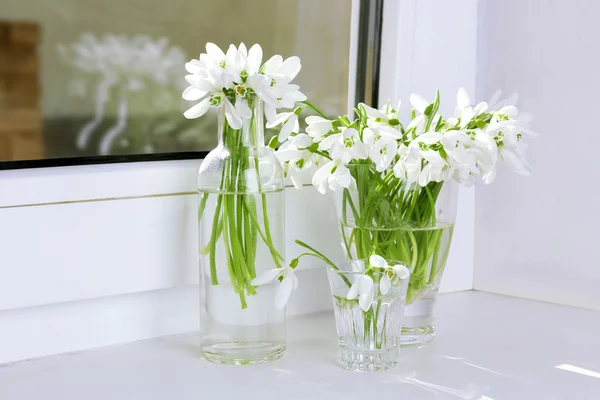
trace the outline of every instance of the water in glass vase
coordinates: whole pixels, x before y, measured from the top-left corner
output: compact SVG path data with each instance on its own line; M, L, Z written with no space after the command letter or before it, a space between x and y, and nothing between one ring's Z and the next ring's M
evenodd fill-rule
M283 189L264 193L230 193L200 192L200 206L201 216L199 225L201 288L201 351L204 357L212 362L234 364L249 364L265 362L278 358L285 352L285 311L275 308L275 294L277 283L255 287L250 284L252 279L270 269L280 267L284 262L284 234L283 230L284 208L284 196Z

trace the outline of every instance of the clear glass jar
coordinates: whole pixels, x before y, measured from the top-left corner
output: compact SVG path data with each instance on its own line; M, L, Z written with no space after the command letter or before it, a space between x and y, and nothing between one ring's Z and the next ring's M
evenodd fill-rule
M252 118L244 121L241 129L234 129L229 125L222 107L219 116L219 144L203 161L198 175L199 205L199 229L201 316L201 352L206 359L215 363L244 364L262 363L281 357L285 350L285 311L275 307L276 282L258 287L251 286L252 279L268 270L284 266L284 177L282 169L272 150L264 145L263 104L258 100L251 101Z
M374 371L389 370L397 365L400 353L401 339L401 332L403 324L403 313L409 279L392 279L392 283L388 291L383 294L379 284L385 272L381 271L373 271L368 274L373 281L371 302L366 310L359 304L359 299L348 299L349 290L363 275L368 266L368 260L351 260L336 264L336 268L328 265L327 269L331 292L333 297L334 309L339 347L339 364L346 369L361 371ZM403 263L387 261L392 265L398 265Z
M342 233L342 245L348 259L357 259L368 258L372 251L386 259L402 261L410 265L411 276L407 294L406 320L404 324L402 342L406 345L419 345L432 340L435 334L433 318L433 306L449 253L456 216L458 187L454 181L431 182L425 187L410 186L394 176L392 172L377 172L374 166L370 164L348 165L354 180L350 188L336 192L336 208Z

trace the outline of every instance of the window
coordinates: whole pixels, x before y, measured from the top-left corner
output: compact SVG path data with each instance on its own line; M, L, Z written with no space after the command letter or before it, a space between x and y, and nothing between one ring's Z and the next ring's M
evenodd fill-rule
M125 2L114 0L0 0L0 167L59 165L122 160L143 160L198 157L215 146L216 117L187 121L181 114L190 105L181 99L181 91L185 87L183 62L199 56L205 42L211 41L223 47L231 43L262 44L266 58L272 54L297 55L302 59L303 69L297 80L309 98L333 115L344 113L347 107L352 15L352 2L345 0L257 0L253 1L213 0L132 0Z

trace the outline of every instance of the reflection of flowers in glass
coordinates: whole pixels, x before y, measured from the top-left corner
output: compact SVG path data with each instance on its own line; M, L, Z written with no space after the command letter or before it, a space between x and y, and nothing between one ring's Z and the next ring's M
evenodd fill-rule
M187 57L181 48L169 45L167 38L153 40L147 36L139 35L131 37L106 34L101 40L89 33L84 33L79 41L68 46L59 44L58 50L65 60L79 70L89 75L93 75L99 80L95 93L96 106L94 119L85 125L78 134L77 145L80 149L85 149L93 133L101 124L105 116L105 108L112 89L119 90L117 123L103 134L99 147L100 154L109 154L116 138L126 129L129 104L126 94L140 91L149 86L160 89L157 96L161 96L168 92L178 92L182 89L181 80L181 65Z

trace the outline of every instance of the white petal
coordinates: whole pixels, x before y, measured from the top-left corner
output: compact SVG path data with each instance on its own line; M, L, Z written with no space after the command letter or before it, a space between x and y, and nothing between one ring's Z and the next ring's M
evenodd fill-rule
M384 295L388 293L391 287L391 281L387 273L384 273L380 281L379 288L380 292Z
M294 287L294 281L293 279L294 275L292 275L292 280L289 275L284 277L283 281L278 285L275 295L275 304L276 308L281 309L285 308L285 306L290 297L292 291Z
M188 119L191 119L198 118L204 115L210 107L210 98L206 98L186 111L184 113L184 117Z
M406 266L400 265L396 265L391 267L394 271L395 275L401 279L405 279L409 277L410 275L410 271Z
M295 127L297 120L293 118L289 118L284 124L281 129L279 133L280 142L287 140L289 136L293 131Z
M319 193L324 195L326 193L327 187L327 182L322 182L322 183L315 185L314 183L313 185Z
M373 287L373 280L370 276L366 275L362 275L360 278L359 283L359 292L362 293L370 292Z
M360 277L358 277L352 285L347 294L346 298L349 300L355 299L358 296L359 292Z
M306 123L310 125L321 122L327 122L331 123L331 121L325 119L319 116L309 116L305 118Z
M497 103L501 95L501 90L497 90L492 96L489 101L488 103L491 110L495 110L496 108Z
M239 117L243 119L250 119L252 116L252 111L249 107L246 100L238 95L237 97L236 95L236 112Z
M488 107L488 104L484 102L482 102L478 104L477 105L474 109L474 116L477 116L487 111Z
M264 108L265 116L268 122L272 122L276 118L277 114L276 112L276 108L270 104L265 103Z
M319 150L329 150L333 145L335 143L341 138L341 134L333 134L323 139L319 144Z
M191 74L195 74L198 73L203 69L202 64L198 61L200 60L193 60L185 64L185 70Z
M411 94L410 98L410 102L415 109L416 110L421 113L424 113L425 109L429 106L430 103L425 99L421 96L417 94Z
M209 56L213 59L218 60L216 61L225 59L225 54L216 44L209 42L206 45L206 51Z
M289 112L285 112L283 113L277 114L275 118L270 121L266 124L266 127L270 129L278 125L283 123L288 120L293 113Z
M463 107L470 106L470 99L465 89L461 87L458 91L457 98L457 103L459 107Z
M297 75L301 68L300 57L294 56L285 60L279 69L278 73L286 76L290 81Z
M296 173L294 169L290 169L290 173L289 175L293 185L294 185L295 188L299 190L303 188L303 183L301 179L297 176L297 171Z
M242 55L245 59L246 58L248 54L247 49L244 43L242 41L238 47L238 53Z
M431 179L430 174L432 168L432 164L428 164L424 166L419 175L418 182L419 186L424 187L429 183Z
M292 147L292 148L281 149L277 151L276 152L275 154L279 161L282 162L288 162L294 159L298 158L302 155L302 151L297 149Z
M364 312L365 310L365 312L369 310L372 304L374 296L374 292L371 284L371 288L367 291L365 292L361 292L359 296L359 305ZM371 283L372 285L372 281L371 279Z
M261 275L256 277L250 282L252 286L257 286L261 285L266 284L276 279L283 271L283 269L277 268L276 269L272 269L265 272Z
M347 188L349 187L352 179L352 177L349 170L346 166L342 165L339 165L335 171L335 175L337 183L340 187Z
M388 120L388 116L382 112L363 103L359 103L359 107L363 107L368 117L373 118L380 118L386 121Z
M359 139L358 132L355 128L348 128L343 131L343 137L346 138L354 138Z
M261 46L258 43L253 45L250 49L248 53L248 74L252 75L257 73L260 67L261 61L262 63L262 58L263 54Z
M354 158L359 159L364 159L368 158L368 152L366 146L362 142L357 139L355 143L352 147L352 151Z
M328 178L331 173L331 171L334 166L335 165L333 161L330 161L317 170L314 175L312 179L312 184L316 186L317 186L327 181Z
M378 268L385 268L388 266L387 263L384 258L378 255L371 255L369 259L369 262L371 266Z
M461 116L461 128L465 128L472 119L474 115L474 110L470 107L469 107L465 109L464 110Z
M237 116L236 111L233 105L228 101L226 101L225 108L226 119L228 123L232 129L237 130L242 128L242 119Z
M264 67L264 73L266 74L270 74L281 66L283 59L281 55L275 55L265 62Z
M296 147L301 148L307 148L311 146L313 142L312 143L312 138L308 135L303 133L295 136L292 140L292 142Z
M433 132L427 132L419 136L415 139L417 142L421 142L427 144L432 144L436 143L441 140L443 136L439 132L435 132L431 131Z
M482 177L482 180L484 184L489 184L493 182L496 176L496 169L497 168L493 167L485 173Z
M529 169L523 159L512 150L501 146L501 154L502 158L516 173L524 175L530 175Z
M189 101L195 101L200 99L208 93L199 89L193 86L190 86L184 90L183 95L182 93L182 98Z
M235 66L235 64L237 56L237 49L232 43L229 47L225 56L226 61L226 65L231 67Z

